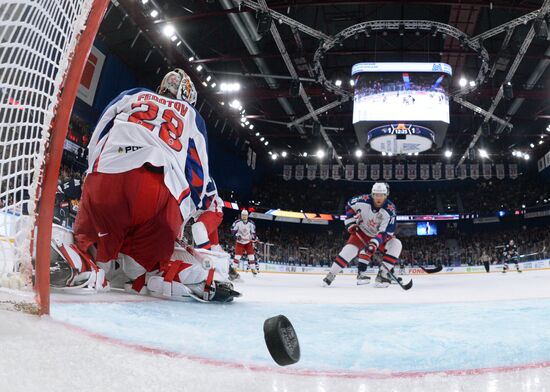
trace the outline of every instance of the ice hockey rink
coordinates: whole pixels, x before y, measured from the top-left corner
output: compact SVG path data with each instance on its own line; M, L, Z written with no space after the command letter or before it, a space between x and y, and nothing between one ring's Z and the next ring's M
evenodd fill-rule
M395 285L385 289L356 285L354 275L339 276L330 288L321 287L321 275L262 273L256 279L245 273L238 287L244 296L230 304L203 304L195 302L172 302L114 292L97 295L54 294L51 316L42 318L11 311L0 311L1 324L0 391L30 391L41 385L42 391L314 391L550 391L550 270L507 273L414 276L414 288L405 292ZM301 344L301 361L292 366L279 367L271 359L264 343L262 326L265 319L278 314L285 314L294 325Z

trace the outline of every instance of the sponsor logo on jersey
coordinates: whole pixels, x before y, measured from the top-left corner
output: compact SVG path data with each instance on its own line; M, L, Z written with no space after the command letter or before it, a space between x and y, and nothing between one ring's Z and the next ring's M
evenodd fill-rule
M123 147L119 147L118 149L118 153L128 153L137 151L143 148L142 146L127 146Z

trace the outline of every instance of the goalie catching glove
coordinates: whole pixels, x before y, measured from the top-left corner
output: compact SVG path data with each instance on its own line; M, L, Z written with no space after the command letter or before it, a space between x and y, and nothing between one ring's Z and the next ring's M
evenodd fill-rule
M78 249L74 244L64 243L58 239L52 239L51 246L50 271L50 284L53 289L65 291L79 291L85 293L93 293L101 291L108 291L110 287L105 276L105 271L99 268L89 255Z

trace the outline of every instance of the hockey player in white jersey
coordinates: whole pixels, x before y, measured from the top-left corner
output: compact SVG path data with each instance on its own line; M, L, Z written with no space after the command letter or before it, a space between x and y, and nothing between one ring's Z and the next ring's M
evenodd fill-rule
M257 274L255 255L253 244L257 239L255 224L248 218L249 214L247 210L242 210L240 219L237 220L232 224L231 231L236 240L234 261L233 259L233 265L230 270L230 278L234 280L240 278L236 270L243 255L245 252L247 254L248 264L254 276L258 275Z
M185 292L185 288L175 289L176 284L189 283L188 276L192 275L196 287L203 286L195 295L215 300L215 280L224 281L223 276L212 275L207 261L202 269L189 274L192 264L173 259L175 242L183 227L202 206L209 181L206 126L203 119L193 106L198 95L189 76L179 68L166 74L156 92L142 88L125 91L113 100L103 112L89 143L89 167L79 211L76 219L74 238L79 250L93 257L95 262L108 274L115 265L115 260L119 260L135 291L141 292L145 285L152 291L161 291L166 295ZM155 287L149 287L148 277L157 270L166 279ZM218 300L221 292L226 290L218 290Z
M394 236L396 225L396 206L388 199L389 193L389 187L386 183L378 182L373 185L371 195L363 195L354 197L347 202L345 225L350 235L348 241L338 255L329 272L323 280L325 285L329 286L335 278L337 273L341 272L354 258L358 257L358 266L357 285L370 283L370 278L366 274L368 264L377 250L383 253L383 259L376 280L378 287L386 287L392 282L389 272L393 269L399 258L402 248L401 241Z

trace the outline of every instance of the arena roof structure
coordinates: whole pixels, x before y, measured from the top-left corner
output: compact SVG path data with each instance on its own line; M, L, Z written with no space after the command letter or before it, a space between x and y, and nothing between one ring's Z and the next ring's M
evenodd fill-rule
M118 0L111 3L99 34L110 49L132 68L144 84L154 87L164 72L173 67L181 67L191 74L199 91L199 108L209 123L211 131L253 147L264 160L274 153L290 162L306 161L319 150L324 151L324 159L339 163L356 162L358 157L390 162L414 159L421 162L442 161L460 163L479 159L478 149L487 149L490 159L511 161L529 156L534 160L546 152L550 137L547 127L550 122L550 77L549 1L496 0L492 2L416 0L407 1L249 0L238 1L226 0ZM417 156L386 156L359 145L352 125L351 68L357 62L442 62L452 65L450 114L451 119L444 145ZM464 34L456 36L445 26L450 26ZM346 29L349 33L344 39L338 34ZM330 48L318 54L322 45Z

